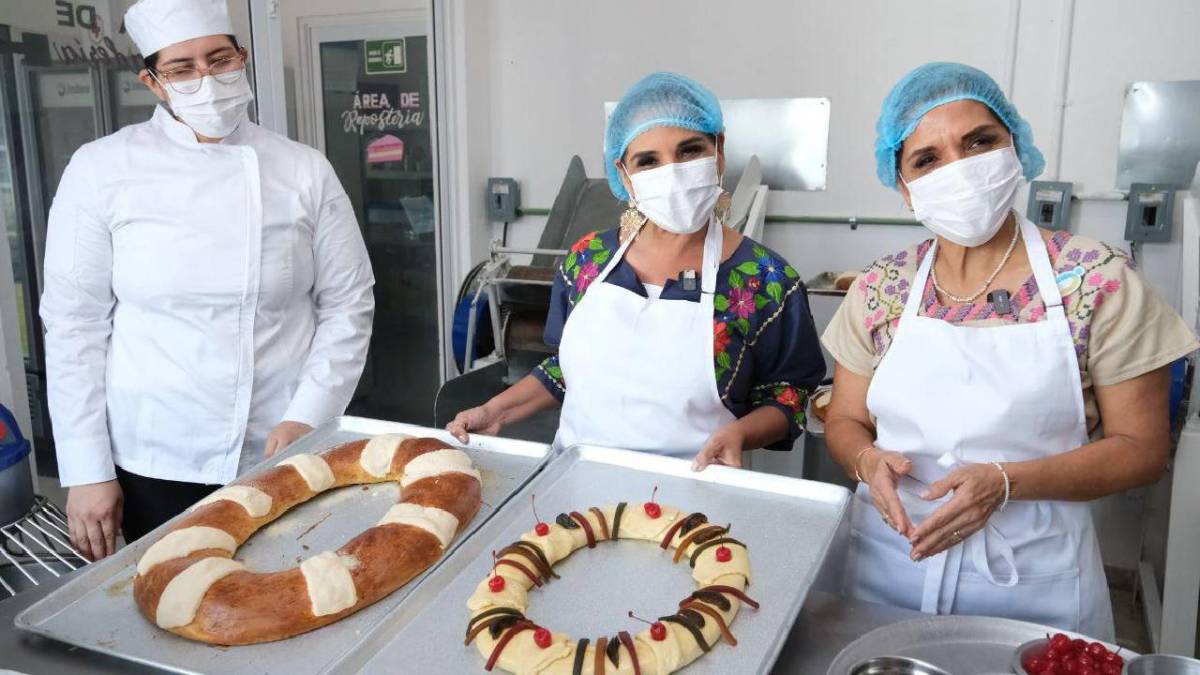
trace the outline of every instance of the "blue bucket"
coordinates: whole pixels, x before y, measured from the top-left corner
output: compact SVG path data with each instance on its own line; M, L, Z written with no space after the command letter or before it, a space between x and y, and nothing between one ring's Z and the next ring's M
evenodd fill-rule
M6 525L22 518L29 513L34 504L33 480L29 457L31 449L30 442L23 437L12 413L5 407L0 404L0 525Z

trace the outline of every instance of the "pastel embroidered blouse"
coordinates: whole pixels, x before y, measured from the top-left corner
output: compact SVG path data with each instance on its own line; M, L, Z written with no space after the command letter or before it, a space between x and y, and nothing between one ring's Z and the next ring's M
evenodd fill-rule
M1093 388L1119 383L1162 367L1200 348L1195 334L1139 275L1133 262L1125 252L1091 238L1058 231L1052 235L1046 245L1064 297L1064 306L1079 362L1088 428L1093 434L1099 429L1100 419ZM839 364L855 373L870 377L885 355L895 333L916 272L933 241L929 240L874 262L859 275L822 337L822 342ZM1044 319L1045 307L1032 276L1012 296L1010 313L1001 316L990 302L946 306L939 301L930 280L923 291L921 316L939 318L958 325L983 326L1034 322Z

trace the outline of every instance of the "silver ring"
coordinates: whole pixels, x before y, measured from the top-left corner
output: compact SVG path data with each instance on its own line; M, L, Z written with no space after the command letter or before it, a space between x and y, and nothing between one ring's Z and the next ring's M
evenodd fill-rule
M955 530L952 535L955 543L960 543L963 539L960 532L957 530Z

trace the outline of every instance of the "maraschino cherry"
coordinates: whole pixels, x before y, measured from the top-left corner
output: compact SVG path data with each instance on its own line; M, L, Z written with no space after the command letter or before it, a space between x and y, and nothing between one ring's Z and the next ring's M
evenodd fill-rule
M533 638L535 643L540 649L545 649L551 646L552 642L552 634L548 629L540 627L534 631Z
M653 640L658 641L666 640L667 634L666 626L660 621L651 622L642 618L638 617L630 610L628 613L628 617L650 625L650 635Z
M504 578L497 573L497 563L498 559L495 551L492 552L493 562L493 576L489 579L488 584L489 589L494 593L498 593L504 590L506 583Z
M536 523L535 528L535 533L539 536L544 536L548 535L550 530L549 525L538 518L536 511L535 495L531 493L531 503Z
M717 562L724 563L729 562L732 557L731 549L723 545L717 547L715 554Z
M654 498L657 492L658 486L655 486L653 490L651 500L643 505L644 510L648 517L655 520L661 516L661 506L654 502Z

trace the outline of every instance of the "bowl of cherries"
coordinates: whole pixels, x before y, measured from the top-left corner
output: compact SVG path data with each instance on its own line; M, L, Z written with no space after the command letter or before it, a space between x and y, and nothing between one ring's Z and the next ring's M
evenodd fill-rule
M1119 648L1114 652L1101 642L1090 642L1077 638L1073 639L1061 632L1053 635L1029 641L1019 646L1015 652L1012 665L1013 671L1019 675L1121 675L1124 661Z

